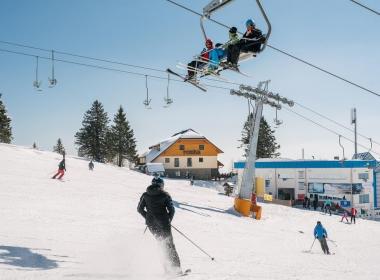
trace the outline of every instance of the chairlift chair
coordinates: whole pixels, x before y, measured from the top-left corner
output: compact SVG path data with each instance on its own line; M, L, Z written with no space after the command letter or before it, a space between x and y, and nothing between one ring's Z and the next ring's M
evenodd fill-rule
M276 106L275 113L275 117L274 122L277 129L283 122L282 120L278 119L278 109ZM278 105L280 105L280 101L278 98Z
M194 70L195 74L194 80L190 80L180 75L169 69L167 71L180 77L186 82L188 82L202 90L205 91L207 90L199 83L199 79L205 76L214 75L218 78L220 72L226 69L235 70L221 65L226 65L226 58L221 59L220 63L217 68L213 71L208 71L210 62L210 60L206 60L198 55L194 56L194 60L201 62L205 64L200 67L196 69L189 69ZM204 19L210 19L211 14L224 7L228 4L235 0L213 0L203 8L203 13L200 19L200 25L205 41L209 38L206 33L204 25ZM269 39L271 32L271 25L269 20L262 5L260 0L255 0L265 20L268 27L267 33L264 36L265 40L261 47L260 52L262 52L265 48ZM241 52L238 61L246 61L246 60L256 56L256 53L248 52L250 53ZM243 73L236 69L237 72L249 77L249 76ZM222 47L226 45L224 44Z
M164 99L165 103L164 108L168 108L170 104L174 103L173 102L173 99L169 97L169 91L170 77L170 73L168 73L167 84L166 97L164 97Z
M212 13L224 7L228 4L235 0L212 0L210 3L203 8L203 14L200 19L200 24L203 36L206 41L208 37L209 38L206 33L204 25L204 20L206 19L210 19ZM267 24L268 30L266 34L265 36L264 34L265 40L261 47L260 52L261 52L265 49L271 33L271 24L262 5L260 0L256 0L256 2ZM242 52L239 57L239 61L245 61L253 57L256 57L256 53L248 52L250 53ZM222 63L226 61L221 61Z
M145 76L146 95L146 99L143 101L143 105L144 104L146 109L153 109L150 106L151 99L149 97L148 81L148 76L146 75Z
M51 53L52 69L52 77L50 78L48 78L49 84L49 88L50 88L54 87L57 83L57 79L55 79L54 66L54 50L51 51L52 55Z
M41 87L42 85L42 80L41 82L38 78L39 64L39 58L40 57L36 56L36 67L35 71L36 77L34 81L33 80L33 85L37 92L37 93L41 93L42 91Z

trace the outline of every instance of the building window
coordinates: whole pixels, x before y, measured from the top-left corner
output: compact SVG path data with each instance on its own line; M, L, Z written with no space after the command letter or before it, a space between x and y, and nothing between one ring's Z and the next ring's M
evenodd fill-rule
M199 159L200 164L201 163L203 163L203 158L201 156Z
M174 161L174 167L179 167L179 158L175 158Z
M204 145L199 145L199 150L204 150Z
M170 158L165 158L165 163L170 163Z
M369 203L369 194L363 194L365 195L360 195L359 198L359 202L360 204L365 203Z
M185 146L184 145L180 145L179 148L179 150L185 150Z
M187 167L192 167L192 158L187 158Z
M176 177L180 177L181 175L180 171L176 171L175 174Z
M271 183L270 179L266 179L265 182L265 187L266 189L271 187Z

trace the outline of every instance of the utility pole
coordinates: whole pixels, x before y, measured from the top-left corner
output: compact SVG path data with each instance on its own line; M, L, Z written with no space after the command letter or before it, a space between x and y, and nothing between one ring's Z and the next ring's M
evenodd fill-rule
M257 89L250 86L240 85L239 90L231 90L230 94L244 97L251 100L255 100L255 108L253 114L253 118L251 121L251 127L249 141L249 149L241 182L239 188L238 198L243 199L250 200L252 195L256 191L255 180L255 168L257 145L261 118L264 104L280 110L281 108L280 102L291 107L294 105L294 102L277 94L268 91L268 85L270 80L259 83Z
M354 151L355 149L354 159L357 159L357 119L356 108L352 108L351 113L351 124L354 124Z

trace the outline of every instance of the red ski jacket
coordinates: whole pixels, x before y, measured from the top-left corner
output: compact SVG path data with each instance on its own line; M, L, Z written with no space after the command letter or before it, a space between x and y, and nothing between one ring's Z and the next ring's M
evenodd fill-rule
M351 208L351 214L352 216L356 216L357 212L358 211L354 208Z

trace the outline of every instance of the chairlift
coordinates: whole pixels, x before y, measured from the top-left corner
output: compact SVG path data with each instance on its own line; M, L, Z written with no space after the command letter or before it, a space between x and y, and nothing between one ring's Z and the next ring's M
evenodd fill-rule
M57 83L57 80L55 79L54 66L54 50L52 50L51 53L52 70L52 77L47 79L49 80L49 87L50 88L54 87Z
M278 119L278 107L276 107L275 110L275 120L274 118L275 127L278 128L283 122L282 120ZM278 104L280 104L280 102L278 99Z
M173 99L169 97L169 88L170 78L170 74L168 73L167 91L167 94L165 98L164 96L164 100L166 104L163 106L166 108L168 108L170 104L174 103L173 102Z
M36 77L33 83L33 85L37 92L42 92L41 85L42 87L42 80L41 82L38 78L39 64L39 58L40 57L36 56L36 69L35 71Z
M151 99L149 97L148 81L148 76L146 75L145 76L146 93L146 98L143 102L143 105L144 103L146 109L153 109L150 106Z
M202 67L195 67L196 69L187 68L195 71L194 79L190 79L171 70L167 68L167 72L175 75L181 77L184 81L189 83L204 91L207 91L205 87L199 82L199 78L210 75L220 78L220 72L226 69L232 70L236 72L245 76L250 77L250 76L242 72L236 68L230 67L226 64L226 58L221 58L219 65L217 65L217 69L213 69L213 71L208 71L211 61L200 57L200 55L196 55L193 59L197 62L202 63ZM205 41L209 38L206 33L204 25L204 19L210 19L211 14L222 8L228 4L232 3L233 0L213 0L203 8L203 13L200 19L200 25ZM268 29L266 35L263 35L265 39L261 46L260 51L261 52L265 49L271 33L271 25L269 20L262 5L260 0L255 0L266 22ZM238 61L246 61L246 60L256 56L256 53L250 52L241 52ZM225 44L220 47L223 48Z
M206 33L204 25L204 19L210 19L212 13L224 7L228 4L233 3L231 2L235 0L213 0L203 8L203 14L200 19L200 24L203 36L206 41L208 37ZM260 0L256 0L257 6L259 7L260 11L266 22L268 29L266 35L264 33L265 40L261 47L259 52L261 52L265 49L271 33L271 24L262 5ZM257 54L252 52L241 52L238 61L241 62L245 61L251 58L256 57ZM221 68L219 72L225 69L226 68ZM221 62L222 65L225 61L224 59Z

